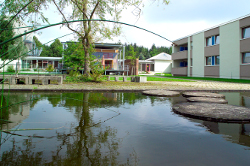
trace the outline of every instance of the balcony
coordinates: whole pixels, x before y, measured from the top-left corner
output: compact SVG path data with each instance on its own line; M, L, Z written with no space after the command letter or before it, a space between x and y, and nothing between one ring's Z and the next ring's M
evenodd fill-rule
M177 52L172 54L172 60L174 60L187 59L188 57L188 50L183 51Z
M172 68L171 74L174 76L187 76L187 67L179 67L175 68Z

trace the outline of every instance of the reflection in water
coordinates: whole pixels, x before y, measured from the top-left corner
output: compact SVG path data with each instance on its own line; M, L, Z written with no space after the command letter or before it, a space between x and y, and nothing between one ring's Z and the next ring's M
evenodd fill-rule
M246 147L250 147L250 124L236 124L218 123L192 119L174 114L171 110L171 105L182 102L186 102L186 99L182 97L174 97L172 98L145 96L140 93L90 93L11 93L9 98L7 98L8 94L4 94L4 103L6 107L7 103L13 106L4 108L6 112L5 119L14 122L2 124L1 141L1 165L205 165L223 165L250 165L249 159L250 151L245 151ZM236 104L247 106L249 102L249 95L245 93L238 93L234 96L226 92L226 99L232 101Z
M216 134L220 134L224 135L226 140L236 143L250 147L250 124L233 124L221 123L215 122L203 121L203 124L208 130L209 131Z
M119 155L119 147L122 142L122 139L116 137L117 130L109 126L104 127L98 123L94 122L91 112L91 107L98 107L98 105L106 100L105 104L109 105L116 100L108 101L105 96L111 96L107 94L102 95L98 94L83 93L75 94L67 93L69 94L60 94L55 97L50 94L42 94L34 96L37 98L36 103L45 99L54 107L59 105L75 111L75 115L79 123L75 127L72 123L68 133L66 131L62 132L56 132L56 137L47 137L32 135L34 136L20 134L16 132L4 131L4 135L8 134L14 138L10 141L13 144L7 148L2 146L5 146L6 138L2 140L1 139L2 149L8 149L1 154L1 164L6 165L41 165L41 164L58 165L122 165L117 159ZM43 151L37 151L38 142L33 140L38 138L43 139L39 141L46 143L50 139L56 139L57 143L56 149L51 152L52 159L47 158ZM133 150L124 165L137 165L137 158L136 154ZM28 112L26 118L29 114L30 108L26 106L30 104L35 108L35 104L30 103L23 107L14 107L19 108L18 113ZM15 123L9 123L17 125L15 121L26 120L20 116L15 116L18 117L13 119L12 111L8 118L10 119ZM28 136L30 139L21 139L21 142L15 140ZM4 127L7 124L3 124L3 129L1 130L7 130ZM16 101L10 99L11 103ZM113 97L117 98L117 94Z

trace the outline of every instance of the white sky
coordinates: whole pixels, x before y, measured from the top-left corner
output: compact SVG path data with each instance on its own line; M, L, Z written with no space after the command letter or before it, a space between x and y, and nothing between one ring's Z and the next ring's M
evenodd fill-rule
M147 0L145 5L142 9L142 14L138 20L132 13L134 8L130 8L122 13L122 17L120 21L125 23L132 24L151 31L164 37L170 40L174 40L191 34L226 22L246 15L250 13L250 0L239 0L235 1L227 0L171 0L169 5L164 5L160 2L152 3L152 0ZM149 48L151 47L153 43L157 46L170 46L171 43L161 38L149 33L132 27L122 26L123 31L121 36L116 38L111 41L102 41L105 42L109 42L114 43L120 41L123 43L135 43L139 46L142 45ZM43 30L41 35L36 35L42 43L44 43L66 34L71 33L66 27L61 28L57 27L54 27ZM61 17L51 11L46 11L46 15L49 19L51 23L61 22ZM60 39L60 41L67 41L73 39L73 38L69 36Z

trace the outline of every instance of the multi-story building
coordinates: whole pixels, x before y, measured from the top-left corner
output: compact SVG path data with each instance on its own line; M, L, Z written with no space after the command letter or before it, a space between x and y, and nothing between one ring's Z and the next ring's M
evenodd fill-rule
M237 19L203 31L185 37L174 41L173 47L172 60L173 60L172 67L172 75L177 76L207 77L229 78L240 79L250 79L250 15L248 15Z

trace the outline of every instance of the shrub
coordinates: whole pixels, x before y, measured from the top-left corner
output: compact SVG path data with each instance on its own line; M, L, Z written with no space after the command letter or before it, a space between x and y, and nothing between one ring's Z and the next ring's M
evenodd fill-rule
M8 66L7 71L8 72L15 72L14 67L12 66Z
M74 77L75 77L79 76L79 72L75 70L70 70L69 72L69 76Z
M53 64L52 66L50 63L46 69L46 71L51 72L55 71L54 70Z

